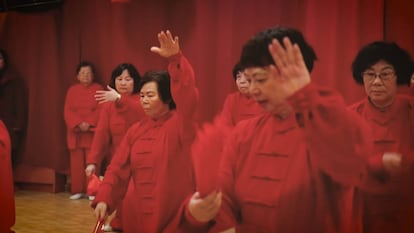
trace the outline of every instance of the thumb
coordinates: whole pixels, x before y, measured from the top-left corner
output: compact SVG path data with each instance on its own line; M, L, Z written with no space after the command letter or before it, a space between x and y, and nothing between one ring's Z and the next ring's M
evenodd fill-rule
M159 47L153 46L150 48L150 51L155 53L159 54L161 49Z
M107 89L111 91L116 90L113 88L109 85L107 85Z
M195 192L192 197L192 199L199 199L200 197L200 193L199 192Z

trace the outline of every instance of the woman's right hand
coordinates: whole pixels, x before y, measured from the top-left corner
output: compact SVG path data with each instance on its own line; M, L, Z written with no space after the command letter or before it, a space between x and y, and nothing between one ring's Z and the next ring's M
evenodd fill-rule
M382 160L385 170L393 174L397 174L401 172L402 166L402 156L400 153L394 152L385 152L383 155Z
M86 176L88 177L95 173L96 171L96 165L94 164L88 164L85 170Z
M106 218L107 212L107 204L104 202L99 202L96 206L94 213L95 211L95 217L100 220L102 220Z
M205 197L201 199L199 192L194 193L190 200L188 205L188 209L193 218L199 222L207 222L211 220L216 216L219 211L222 201L222 193L220 192L214 191Z

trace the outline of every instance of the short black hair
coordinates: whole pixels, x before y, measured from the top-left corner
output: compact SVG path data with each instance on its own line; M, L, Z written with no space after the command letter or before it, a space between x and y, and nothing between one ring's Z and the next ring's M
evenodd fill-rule
M234 80L237 80L237 75L243 70L240 64L241 63L236 63L233 68L232 73Z
M275 64L271 55L268 48L269 44L271 44L273 39L277 39L283 46L282 38L288 37L293 44L297 44L301 51L307 68L310 73L313 68L314 63L317 59L316 55L313 48L307 43L303 36L301 32L295 29L287 27L274 27L262 31L253 36L243 47L240 59L240 63L243 69L250 67L264 67L270 65Z
M129 63L121 63L114 69L111 76L110 85L112 88L116 88L115 83L116 78L121 75L124 70L127 70L129 74L133 79L134 82L133 91L132 93L134 94L139 92L140 83L141 79L141 76L139 72L135 67L135 66Z
M94 76L96 73L95 68L93 64L91 62L87 61L81 61L78 65L76 69L76 74L77 76L79 72L82 67L90 67L93 74Z
M413 72L412 63L412 59L410 55L407 51L403 49L394 42L379 41L375 41L366 45L360 49L355 58L352 64L352 72L354 80L359 84L364 84L363 80L362 73L373 65L382 60L388 63L393 66L396 73L397 79L397 85L409 85L412 72Z
M163 103L165 103L169 105L169 109L176 109L176 105L172 97L170 83L170 76L168 72L166 71L147 71L143 76L140 83L140 89L139 87L140 91L144 85L149 82L153 82L157 83L157 86L158 92Z

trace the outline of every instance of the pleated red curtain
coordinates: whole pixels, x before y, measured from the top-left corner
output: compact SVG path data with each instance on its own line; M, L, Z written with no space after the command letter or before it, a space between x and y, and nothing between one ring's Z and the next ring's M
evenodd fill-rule
M340 0L334 1L306 0L229 0L225 1L215 0L182 0L178 1L158 0L122 1L100 0L69 0L60 8L45 12L31 13L8 12L0 36L0 46L8 50L14 66L25 80L29 88L29 120L25 153L21 159L23 163L51 168L64 172L68 169L68 155L65 142L65 128L63 118L63 106L65 94L69 85L76 82L75 69L79 60L88 60L96 65L99 81L106 84L109 80L112 69L121 62L132 62L141 73L151 69L166 69L166 61L150 52L149 47L159 44L155 35L161 30L170 29L174 34L179 36L183 52L193 64L200 93L200 121L210 120L220 109L227 94L235 89L230 70L238 59L242 46L247 39L260 30L277 25L285 25L300 29L315 49L319 59L312 74L314 81L336 89L342 93L346 101L350 103L363 97L363 90L353 82L350 67L353 58L360 47L368 42L385 38L397 40L413 51L414 23L413 16L408 12L414 12L412 1L408 0L397 1L373 0ZM406 33L411 30L410 36L406 38ZM406 13L400 14L402 8Z

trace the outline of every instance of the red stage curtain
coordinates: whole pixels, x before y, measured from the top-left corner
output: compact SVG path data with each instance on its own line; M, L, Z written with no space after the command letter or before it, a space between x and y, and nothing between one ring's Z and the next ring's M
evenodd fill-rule
M174 34L179 36L183 51L193 65L200 90L200 115L202 121L210 120L220 109L227 94L235 89L231 71L240 54L241 47L247 39L260 30L271 26L282 25L295 27L303 31L305 36L314 47L319 58L312 76L316 82L335 88L342 93L349 104L363 96L363 89L352 81L350 66L353 58L360 47L366 43L386 37L396 39L412 50L414 21L412 16L413 4L411 0L395 1L387 0L340 0L336 1L304 0L225 0L182 0L178 1L156 0L131 1L124 3L114 3L110 0L72 0L65 2L61 8L45 12L29 13L9 12L0 36L0 45L8 50L14 66L25 79L29 88L29 124L25 154L21 161L28 164L52 168L58 171L67 171L69 161L65 141L65 128L63 120L63 106L65 93L69 85L75 83L75 67L80 60L89 60L95 64L98 72L98 79L104 84L108 83L113 67L122 62L130 62L136 65L141 74L150 69L165 69L166 61L149 51L150 46L159 45L155 34L161 30L170 29ZM402 19L400 13L402 9L411 20ZM406 25L397 28L393 26L402 22ZM411 30L411 37L406 37L406 32Z

